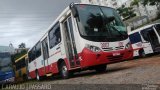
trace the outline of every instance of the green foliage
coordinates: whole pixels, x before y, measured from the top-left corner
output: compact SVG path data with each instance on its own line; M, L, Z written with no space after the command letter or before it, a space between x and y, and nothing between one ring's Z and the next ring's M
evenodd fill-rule
M131 2L131 6L134 6L135 5L139 7L139 2L142 0L134 0Z
M123 4L122 7L121 7L117 9L120 15L126 20L135 16L137 15L135 14L134 11L132 7L125 7Z
M25 43L21 43L19 46L19 48L26 48L26 44Z

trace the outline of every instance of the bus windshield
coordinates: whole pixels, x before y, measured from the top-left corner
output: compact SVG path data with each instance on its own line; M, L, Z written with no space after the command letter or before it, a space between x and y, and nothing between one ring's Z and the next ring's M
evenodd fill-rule
M0 53L0 72L5 72L12 71L13 70L12 66L11 57L9 53Z
M112 9L112 8L100 6L92 5L76 5L77 10L78 14L77 21L79 29L81 36L87 39L99 41L103 40L108 41L114 41L123 40L127 38L129 38L128 37L125 25L123 23L120 18L120 17L116 11L117 10ZM104 39L99 39L102 38Z

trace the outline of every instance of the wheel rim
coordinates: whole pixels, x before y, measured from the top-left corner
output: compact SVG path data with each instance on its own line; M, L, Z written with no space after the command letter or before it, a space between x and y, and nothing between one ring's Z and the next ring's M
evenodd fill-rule
M142 57L145 57L145 53L143 51L142 53Z
M68 73L67 68L66 66L65 66L62 67L62 72L63 76L67 76L67 71Z
M39 76L37 72L37 80L39 80Z

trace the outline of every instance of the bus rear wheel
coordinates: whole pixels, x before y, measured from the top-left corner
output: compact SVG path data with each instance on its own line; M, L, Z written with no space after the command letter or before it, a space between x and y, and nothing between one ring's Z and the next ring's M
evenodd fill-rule
M60 72L61 76L63 79L67 79L71 77L71 72L69 72L69 71L64 61L63 61L60 66Z
M42 79L41 75L40 77L38 71L36 71L36 79L37 81L41 81Z
M105 72L106 71L107 65L99 65L95 67L96 72Z
M144 51L145 50L140 50L139 53L139 57L143 58L147 56L146 55Z
M24 74L23 77L23 81L27 81L28 79L27 75Z

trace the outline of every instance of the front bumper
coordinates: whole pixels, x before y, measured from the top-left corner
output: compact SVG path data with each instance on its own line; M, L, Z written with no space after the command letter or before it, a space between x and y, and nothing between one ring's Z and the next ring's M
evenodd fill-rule
M127 49L119 51L106 52L100 51L102 52L94 52L86 48L84 48L81 54L81 59L80 63L81 61L81 66L84 67L96 66L97 65L106 64L120 62L125 60L132 59L133 57L133 50L131 49L132 50L127 50Z

